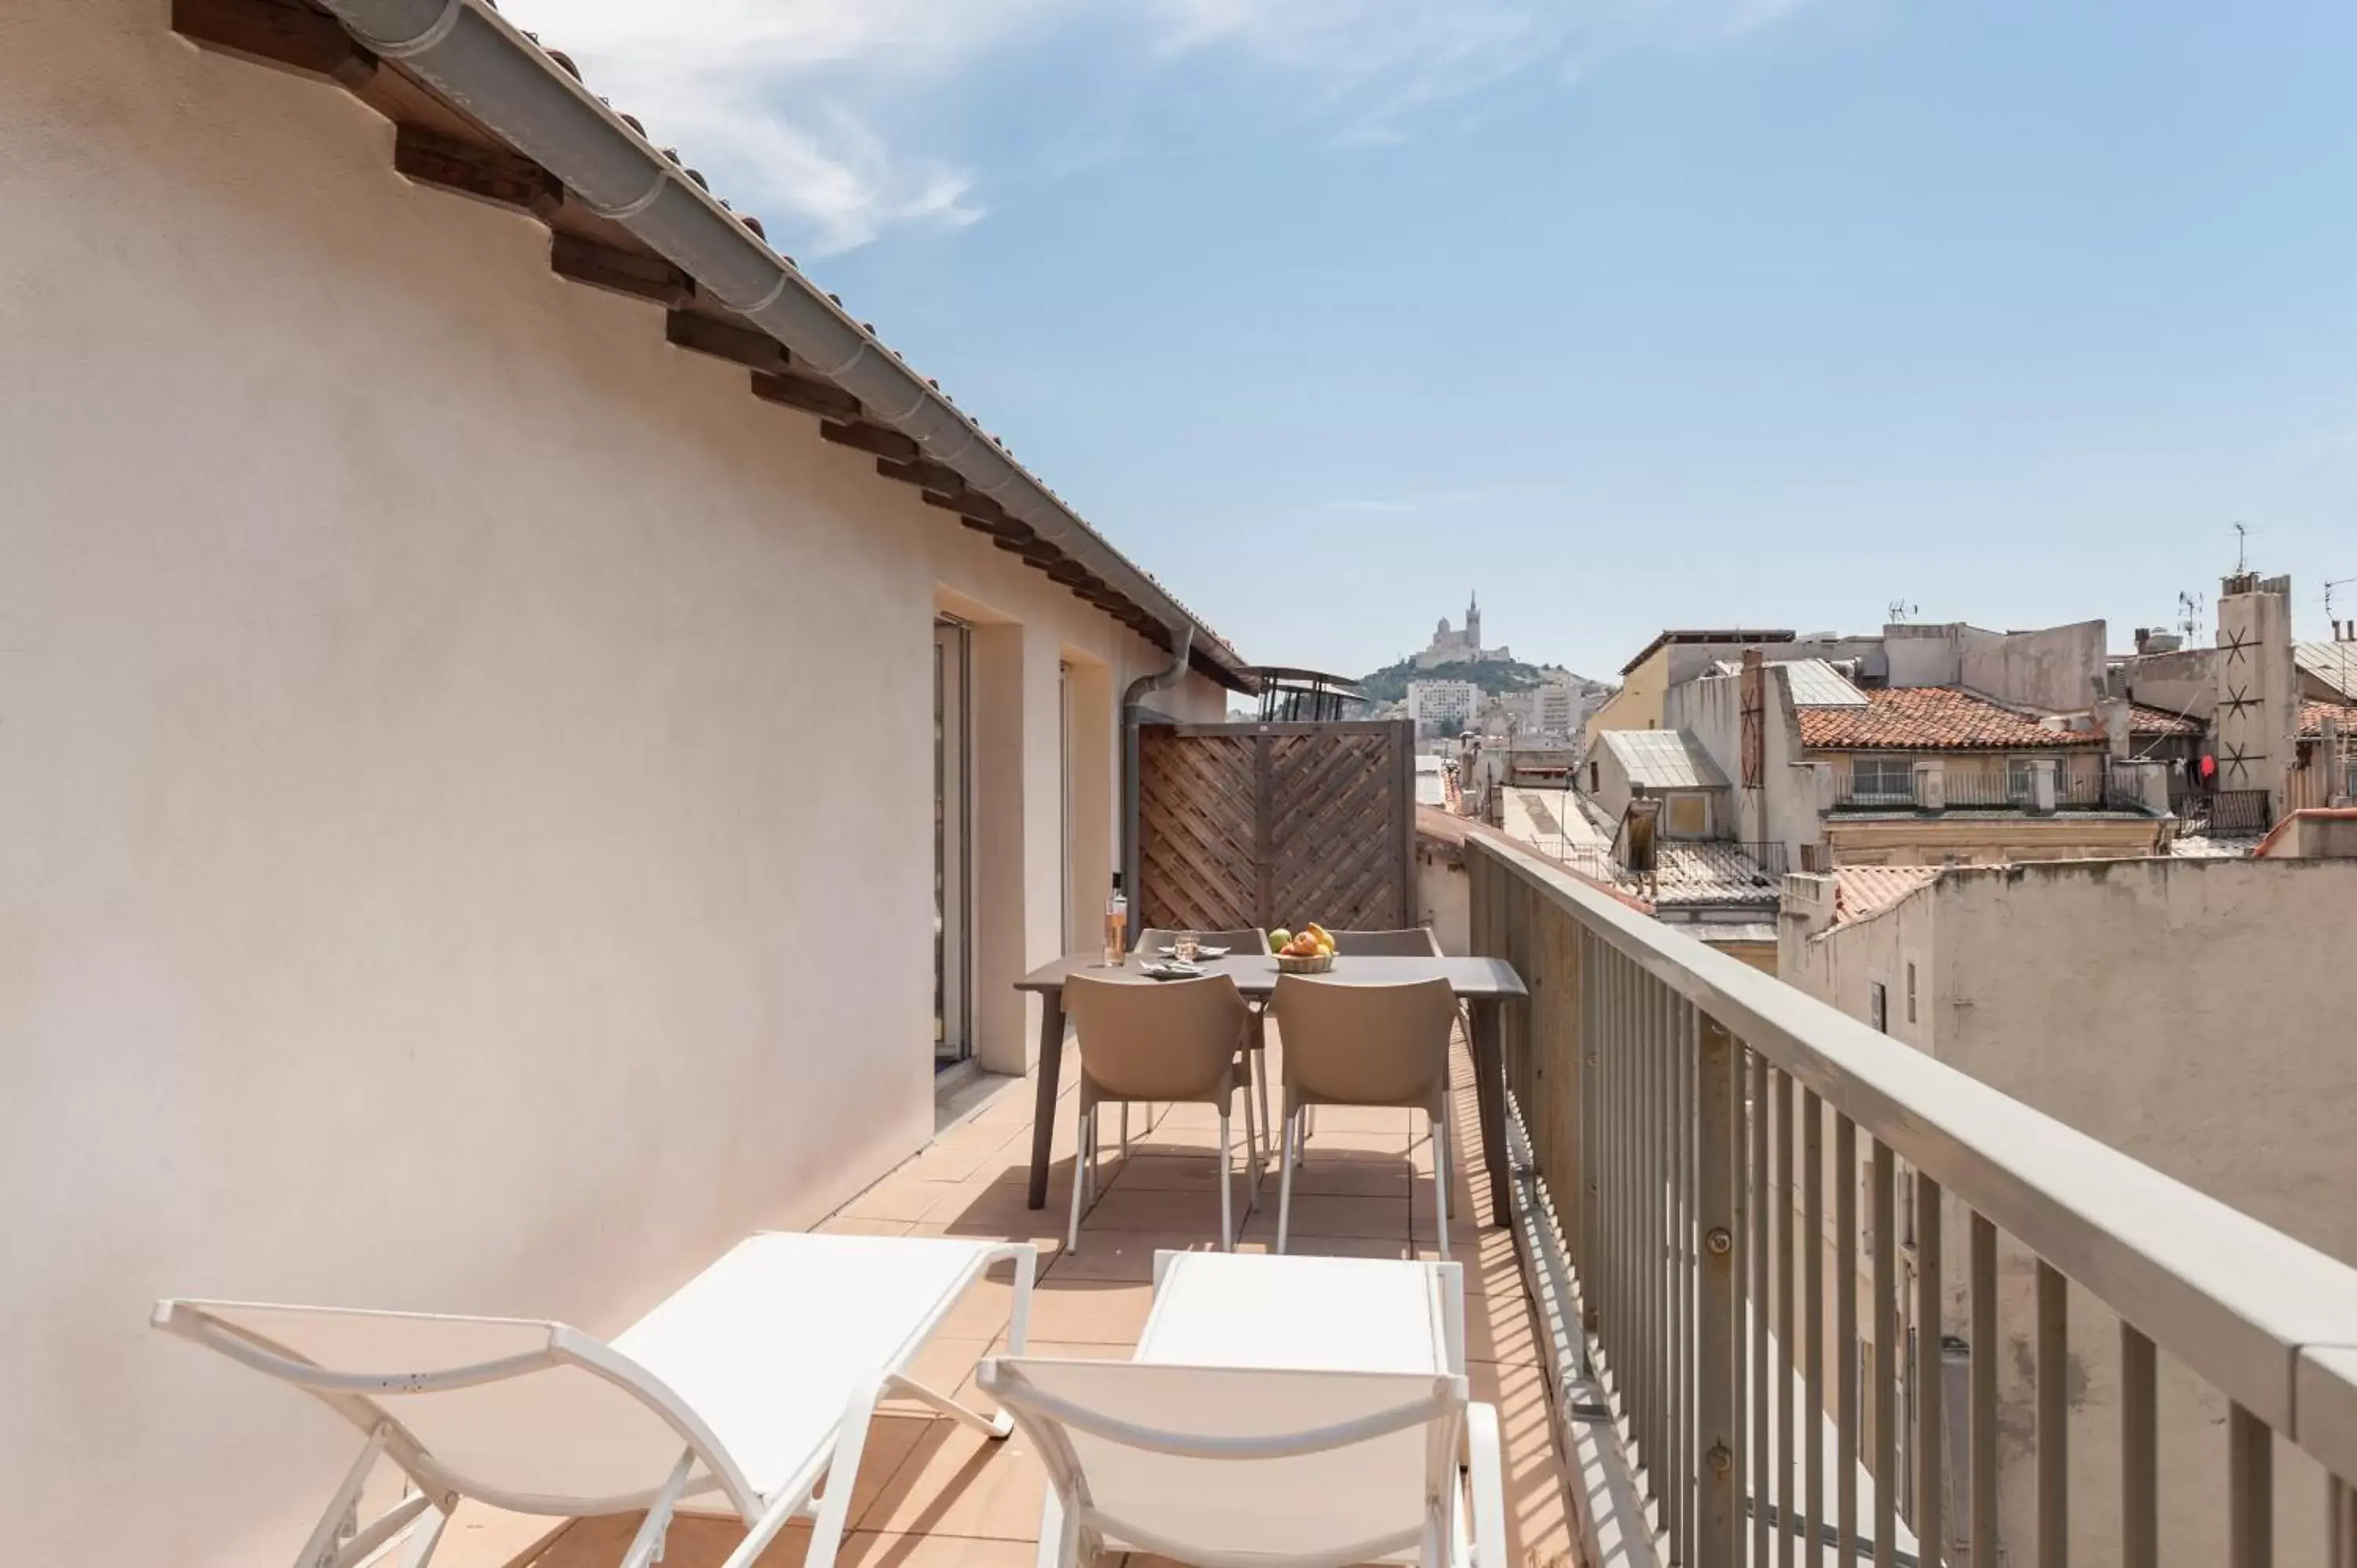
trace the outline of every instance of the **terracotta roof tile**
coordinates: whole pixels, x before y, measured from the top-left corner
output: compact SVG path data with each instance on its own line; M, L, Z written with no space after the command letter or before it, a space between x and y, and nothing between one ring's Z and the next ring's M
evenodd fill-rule
M1880 866L1860 865L1835 867L1835 909L1834 925L1843 925L1868 917L1936 879L1943 868L1939 866Z
M1984 748L2026 749L2102 745L2104 737L2094 732L2050 730L2000 704L1961 689L1940 686L1867 690L1867 706L1799 709L1803 746L1810 748L1848 750L1938 750Z
M2341 733L2345 736L2357 735L2357 706L2309 701L2301 706L2298 734L2301 738L2320 738L2323 721L2329 716L2336 717Z
M2133 736L2152 737L2199 737L2207 732L2205 725L2200 721L2166 709L2131 703L2130 707L2130 732Z

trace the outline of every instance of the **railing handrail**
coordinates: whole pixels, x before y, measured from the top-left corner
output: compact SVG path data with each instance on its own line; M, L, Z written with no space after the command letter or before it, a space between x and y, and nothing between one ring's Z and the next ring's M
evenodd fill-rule
M2084 1288L2216 1388L2342 1476L2357 1475L2357 1355L2304 1357L2302 1351L2357 1349L2357 1270L1727 955L1619 904L1516 845L1469 836L1467 854L1492 857L1617 950Z

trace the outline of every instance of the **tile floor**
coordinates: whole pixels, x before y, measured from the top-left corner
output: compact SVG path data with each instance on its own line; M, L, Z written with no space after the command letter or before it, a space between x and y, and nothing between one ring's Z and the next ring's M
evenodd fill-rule
M1108 1146L1101 1166L1101 1198L1085 1221L1079 1251L1063 1250L1072 1166L1069 1065L1048 1208L1025 1207L1033 1086L1014 1084L820 1227L865 1234L962 1234L1034 1240L1042 1251L1029 1349L1043 1356L1126 1357L1146 1319L1156 1250L1214 1246L1219 1215L1213 1112L1207 1107L1165 1107L1151 1124L1135 1109L1127 1159ZM890 1403L879 1416L861 1467L843 1561L850 1568L1013 1568L1032 1563L1045 1477L1019 1434L996 1444L910 1404ZM1460 1177L1451 1192L1452 1254L1466 1265L1470 1371L1475 1395L1498 1406L1507 1453L1506 1487L1512 1568L1569 1565L1574 1555L1562 1467L1554 1443L1539 1348L1509 1232L1488 1227L1487 1192ZM1430 1144L1419 1112L1325 1108L1296 1181L1291 1250L1351 1256L1435 1256ZM467 1509L456 1519L436 1568L613 1568L637 1528L635 1516L558 1525ZM1010 1284L988 1280L962 1303L918 1367L919 1378L973 1400L972 1361L1002 1346ZM717 1568L743 1533L734 1522L683 1516L671 1530L664 1568ZM1467 1169L1478 1169L1480 1142L1469 1064L1458 1051L1455 1135ZM1242 1250L1265 1251L1275 1243L1274 1172L1261 1206L1245 1219ZM760 1558L761 1568L799 1568L809 1532L795 1526ZM1117 1112L1104 1112L1110 1140Z

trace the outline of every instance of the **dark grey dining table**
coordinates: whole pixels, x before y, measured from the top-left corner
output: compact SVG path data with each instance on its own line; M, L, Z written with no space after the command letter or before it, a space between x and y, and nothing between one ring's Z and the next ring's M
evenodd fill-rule
M1504 1128L1504 1079L1501 1012L1505 1003L1527 998L1527 988L1509 962L1492 958L1424 956L1340 956L1323 979L1346 983L1404 983L1437 977L1447 980L1469 1011L1484 1161L1491 1187L1493 1223L1503 1225L1511 1212ZM1046 1207L1055 1111L1059 1096L1065 1020L1061 991L1074 974L1160 984L1145 974L1137 954L1123 966L1107 965L1100 953L1067 955L1032 972L1016 983L1018 991L1038 993L1042 998L1037 1091L1028 1187L1028 1208ZM1247 998L1265 999L1273 993L1280 972L1273 955L1238 955L1203 961L1205 972L1227 974Z

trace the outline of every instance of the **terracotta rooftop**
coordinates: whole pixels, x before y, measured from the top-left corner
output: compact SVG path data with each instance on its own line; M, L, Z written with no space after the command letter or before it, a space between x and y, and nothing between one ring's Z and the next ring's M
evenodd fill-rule
M2336 717L2341 732L2344 736L2357 735L2357 706L2309 701L2301 705L2298 734L2301 738L2318 738L2321 736L2323 721L2329 716Z
M1939 866L1838 866L1834 873L1835 883L1835 926L1845 925L1875 914L1936 879L1943 868Z
M2102 745L2100 733L2050 730L1996 703L1956 687L1912 687L1866 691L1868 703L1863 707L1801 708L1798 713L1804 747L1844 750L1938 750L1986 748L2029 749Z
M2205 732L2205 725L2200 721L2169 710L2132 703L2130 706L2130 732L2133 736L2156 738L2166 737L2201 737Z

